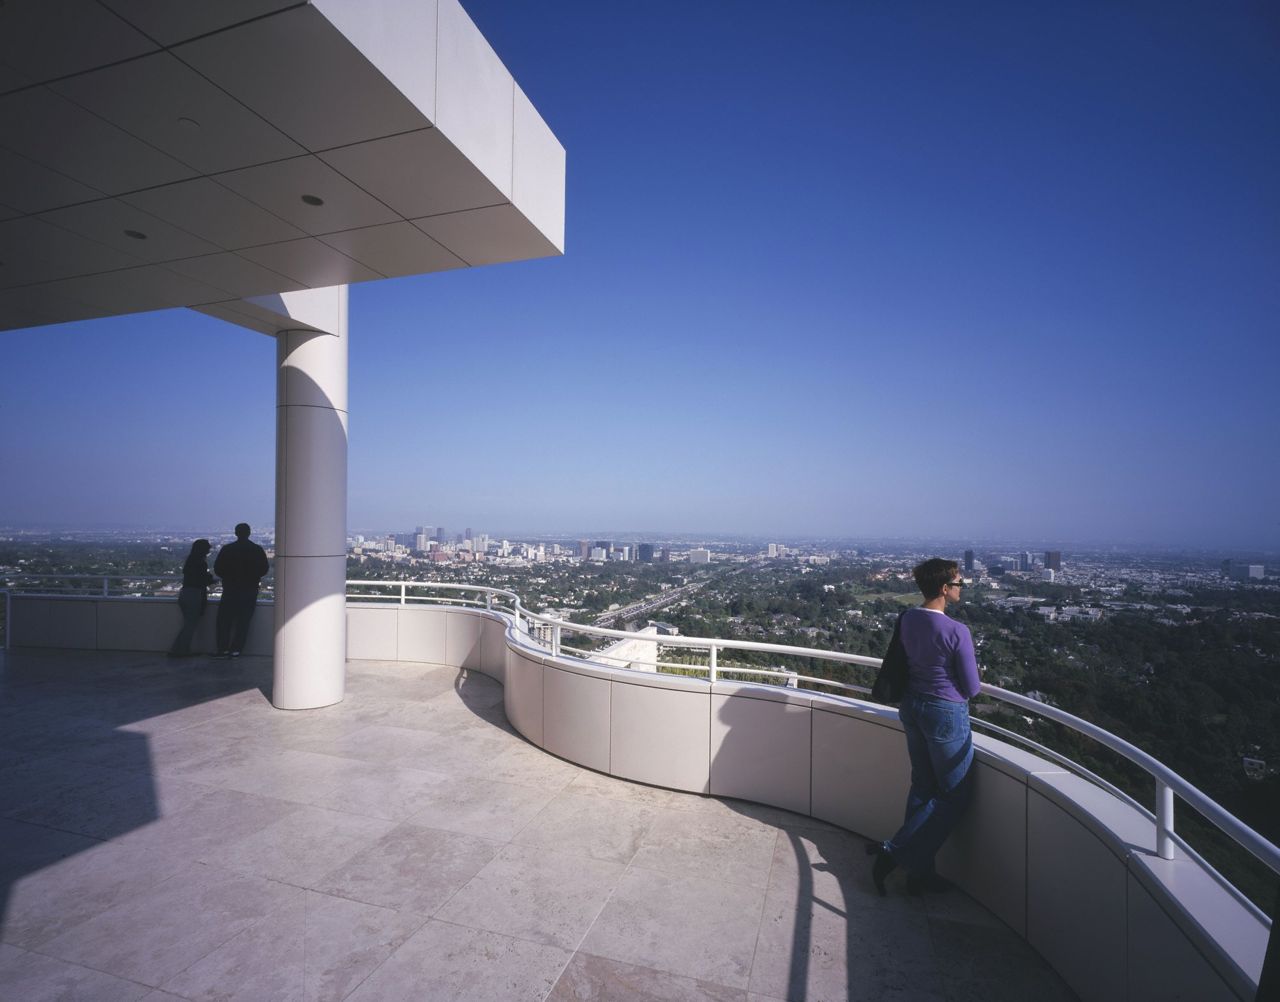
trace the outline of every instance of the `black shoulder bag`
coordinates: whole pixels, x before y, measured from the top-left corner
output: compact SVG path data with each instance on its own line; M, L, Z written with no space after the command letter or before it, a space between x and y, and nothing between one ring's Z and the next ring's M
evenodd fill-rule
M907 691L908 667L905 650L900 635L900 631L903 614L899 614L890 643L874 682L871 694L872 699L880 703L891 704L899 703Z

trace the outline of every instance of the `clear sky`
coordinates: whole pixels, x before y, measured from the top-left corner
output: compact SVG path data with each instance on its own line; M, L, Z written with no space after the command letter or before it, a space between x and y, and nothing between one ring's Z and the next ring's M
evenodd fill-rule
M351 296L350 529L435 525L492 532L630 530L1087 540L1280 549L1280 17L1269 3L996 4L707 0L641 3L462 1L568 151L567 254L559 258L353 286ZM0 334L0 524L214 526L273 519L274 347L271 339L179 310Z

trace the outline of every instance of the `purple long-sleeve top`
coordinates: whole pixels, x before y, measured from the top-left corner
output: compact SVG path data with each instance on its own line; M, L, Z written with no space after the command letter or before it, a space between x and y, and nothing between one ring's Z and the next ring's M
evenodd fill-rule
M902 618L900 634L909 665L908 689L915 694L936 697L957 702L968 701L980 691L980 681L972 638L968 627L950 618L943 613L917 607L906 611Z

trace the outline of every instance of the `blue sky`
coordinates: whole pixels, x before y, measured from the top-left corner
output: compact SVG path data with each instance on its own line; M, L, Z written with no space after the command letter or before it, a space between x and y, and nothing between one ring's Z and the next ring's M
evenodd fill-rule
M568 150L567 254L560 258L354 286L351 295L350 527L354 530L433 524L498 532L608 529L1107 541L1280 549L1280 336L1280 18L1263 3L1083 5L804 2L587 3L462 0L468 11ZM275 350L268 338L181 311L0 334L0 523L216 525L272 520Z

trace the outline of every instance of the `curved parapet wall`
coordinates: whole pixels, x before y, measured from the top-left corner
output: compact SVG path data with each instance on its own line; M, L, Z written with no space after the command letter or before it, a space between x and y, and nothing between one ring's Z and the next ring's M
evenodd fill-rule
M501 613L474 609L348 604L349 658L430 661L479 671L503 683L507 719L530 742L559 757L613 776L677 790L750 800L818 818L871 838L886 838L900 823L909 769L896 711L858 700L770 686L700 680L613 668L552 656ZM1151 821L1111 795L1059 766L984 735L975 735L977 779L974 805L938 858L939 870L1028 940L1084 1000L1135 999L1253 1000L1269 931L1194 861L1178 852L1173 860L1158 859Z

